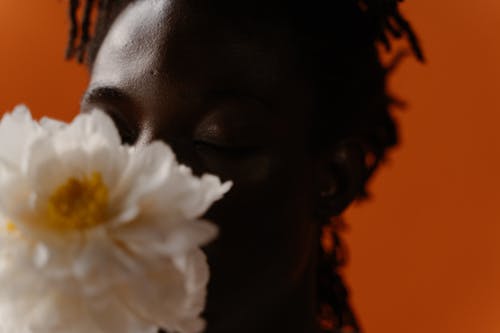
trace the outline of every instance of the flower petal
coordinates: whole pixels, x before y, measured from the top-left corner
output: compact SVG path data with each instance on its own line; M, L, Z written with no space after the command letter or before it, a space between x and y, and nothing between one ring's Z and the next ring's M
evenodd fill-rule
M159 266L157 262L147 271L147 275L134 279L128 287L121 290L121 294L128 305L143 317L165 329L182 333L197 333L202 331L204 327L204 321L199 317L204 305L206 294L205 289L208 278L208 266L200 250L196 250L188 253L180 259L173 262L165 261ZM182 265L176 261L183 261Z
M160 225L133 225L127 228L122 228L115 231L114 235L125 243L135 252L143 255L155 257L159 255L164 256L173 256L187 252L205 245L216 237L218 230L215 225L207 221L185 221L172 226L168 224Z
M54 141L56 145L56 150L60 152L73 149L76 147L83 147L84 149L91 150L100 145L108 145L112 147L117 147L121 145L121 139L118 131L110 117L100 110L94 110L88 113L79 114L69 125L54 133Z
M2 149L0 149L0 160L2 160L13 165L19 165L21 161L26 148L31 142L35 138L43 133L41 128L33 119L28 109L24 105L20 105L15 108L13 112L4 114L0 122L0 142L2 142Z

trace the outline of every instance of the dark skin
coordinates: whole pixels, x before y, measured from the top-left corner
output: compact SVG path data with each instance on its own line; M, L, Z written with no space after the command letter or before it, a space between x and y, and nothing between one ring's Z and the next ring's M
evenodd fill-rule
M220 227L220 236L205 249L212 270L205 316L208 322L207 333L261 332L318 333L316 322L316 263L320 228L325 216L339 214L355 196L362 181L363 156L359 147L351 141L333 143L321 151L312 151L309 143L313 125L310 118L316 102L313 86L298 58L292 30L287 20L235 20L234 16L224 15L186 0L141 0L128 5L115 20L101 46L92 67L91 82L82 102L83 112L99 106L115 118L125 141L144 140L163 140L171 145L181 162L191 166L198 174L209 172L234 182L234 187L222 200L214 205L207 215Z

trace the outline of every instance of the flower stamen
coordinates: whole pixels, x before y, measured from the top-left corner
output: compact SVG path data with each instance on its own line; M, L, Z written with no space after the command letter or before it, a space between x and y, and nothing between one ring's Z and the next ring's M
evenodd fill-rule
M47 218L44 222L45 226L58 231L81 230L89 229L105 222L105 214L108 204L108 189L104 182L99 172L94 172L90 177L86 177L79 179L73 177L68 179L65 183L58 187L49 198L47 209Z
M9 221L8 221L5 226L7 232L9 233L13 233L13 232L17 231L17 227L16 226L13 222Z

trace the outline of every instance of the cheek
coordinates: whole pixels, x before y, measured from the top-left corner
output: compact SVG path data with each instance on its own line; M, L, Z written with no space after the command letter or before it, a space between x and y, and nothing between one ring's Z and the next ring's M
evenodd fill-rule
M311 221L312 211L310 181L310 169L305 161L300 161L296 154L295 158L291 158L275 163L267 177L261 182L238 186L214 208L211 214L220 227L220 237L208 250L209 261L212 265L213 277L216 291L220 288L227 291L242 290L251 294L254 290L264 288L271 293L279 293L293 285L302 277L316 247L315 242L316 229ZM216 281L221 281L222 286Z

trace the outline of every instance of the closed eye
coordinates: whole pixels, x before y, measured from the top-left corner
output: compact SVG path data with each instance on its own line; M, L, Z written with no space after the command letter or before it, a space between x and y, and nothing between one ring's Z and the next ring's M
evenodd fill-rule
M124 92L117 88L109 86L98 86L90 89L84 96L82 100L82 112L86 112L96 108L100 109L107 113L112 119L119 132L123 144L133 145L137 140L139 135L139 131L138 127L140 115L139 109L135 105L131 97Z
M131 125L130 123L121 112L113 110L105 110L107 114L111 117L117 128L121 138L122 144L132 145L138 140L139 132L136 127Z
M205 154L214 154L222 157L233 158L242 158L249 157L258 153L261 151L261 148L256 146L245 146L229 145L216 143L205 141L196 140L194 143L195 148L198 153Z

